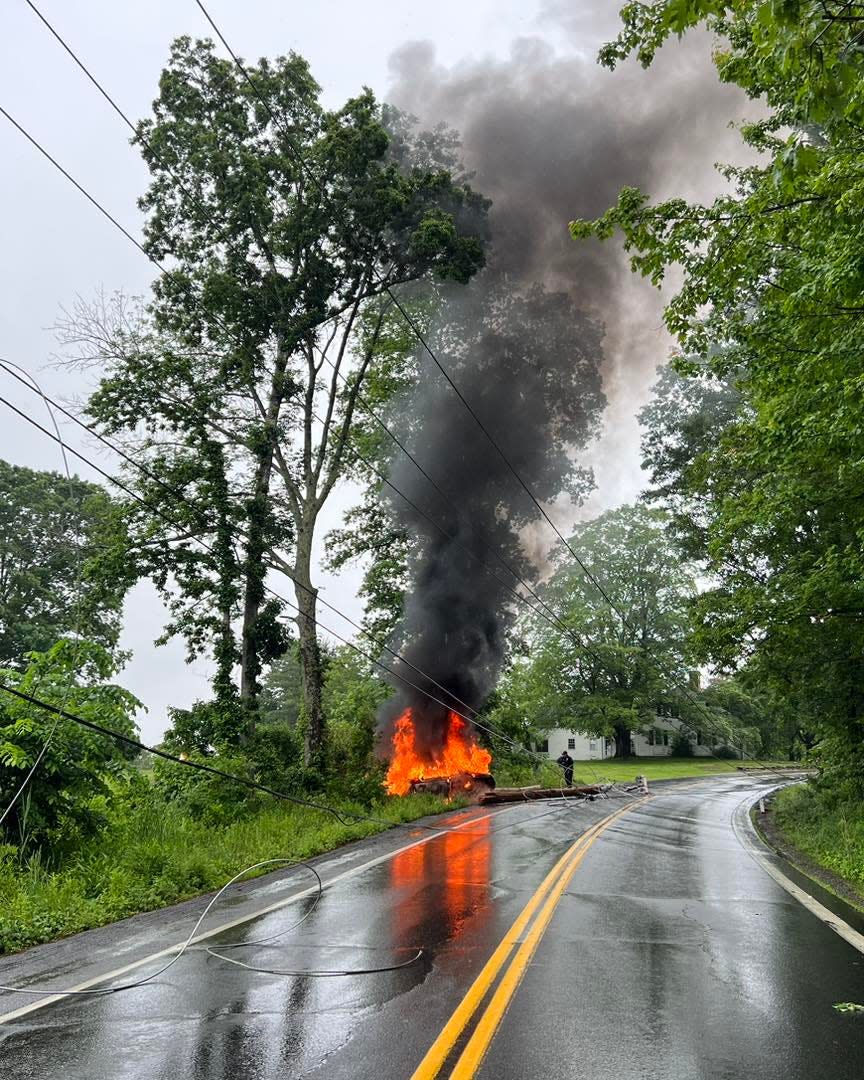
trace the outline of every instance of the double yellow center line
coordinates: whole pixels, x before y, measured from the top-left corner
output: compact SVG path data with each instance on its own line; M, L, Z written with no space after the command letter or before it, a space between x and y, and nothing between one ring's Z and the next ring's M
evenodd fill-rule
M589 848L599 836L622 816L644 801L643 799L627 805L603 819L582 834L553 867L512 925L459 1004L412 1076L412 1080L432 1080L441 1070L459 1038L478 1009L512 952L516 952L476 1025L450 1075L450 1080L466 1080L474 1076L566 888ZM520 942L530 923L530 929Z

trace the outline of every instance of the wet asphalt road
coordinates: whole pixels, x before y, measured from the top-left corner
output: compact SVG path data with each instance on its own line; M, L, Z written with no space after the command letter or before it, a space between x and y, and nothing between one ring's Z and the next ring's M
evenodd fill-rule
M788 895L746 851L733 828L733 813L777 781L732 775L657 788L655 797L631 809L597 838L569 882L476 1075L483 1078L612 1078L616 1080L861 1079L864 1075L864 1017L837 1013L834 1002L864 1000L864 957ZM422 947L423 959L399 972L331 978L265 975L233 967L198 949L153 984L111 996L61 1000L0 1023L0 1077L79 1080L263 1080L306 1077L408 1079L540 882L580 833L625 803L609 800L581 806L529 804L459 813L433 823L463 826L440 835L399 829L315 861L326 883L335 880L305 923L271 946L240 950L251 964L278 968L355 969L400 962ZM0 981L69 986L133 962L184 938L202 904L195 902L83 935L0 962ZM248 885L213 917L217 925L280 902L309 886L297 870ZM303 912L307 897L227 931L207 944L257 939L291 925ZM0 1014L33 1003L19 995L0 994ZM464 1044L464 1036L440 1074L447 1076ZM126 975L134 979L157 966L155 961Z

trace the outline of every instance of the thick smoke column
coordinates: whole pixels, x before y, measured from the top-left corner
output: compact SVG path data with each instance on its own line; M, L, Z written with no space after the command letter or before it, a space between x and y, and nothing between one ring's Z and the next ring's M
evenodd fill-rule
M522 588L513 572L526 579L536 578L537 568L524 552L519 533L537 519L537 509L514 476L510 464L541 502L551 501L563 493L578 501L590 488L590 478L574 459L571 448L583 446L595 431L603 404L599 366L602 331L576 308L566 294L548 292L538 285L519 293L520 285L487 271L480 282L449 297L432 337L434 351L507 459L501 456L443 379L425 375L410 397L413 453L449 498L446 502L406 457L398 456L391 471L393 483L440 525L440 529L399 499L393 498L392 510L418 541L411 566L412 578L400 633L400 653L453 695L451 700L411 670L404 675L459 711L480 706L495 683L503 653L504 633L515 601L511 589ZM446 711L421 692L397 683L399 694L385 709L389 721L410 705L421 746L433 756L446 731Z
M583 51L560 55L538 38L516 41L510 58L439 68L429 43L406 44L392 59L394 82L389 98L428 128L442 122L462 133L462 157L477 189L491 198L492 246L487 269L468 287L449 296L431 336L436 354L524 481L566 530L591 486L577 461L593 465L605 485L615 481L615 436L596 442L605 390L613 417L633 412L669 345L659 332L660 304L654 292L632 277L619 249L571 242L566 226L571 217L597 215L615 200L622 185L638 185L657 198L671 190L707 198L720 184L703 162L731 156L725 121L740 110L741 97L713 78L706 39L695 39L673 49L648 73L627 65L613 75L595 65L597 39L586 41L577 15L554 25ZM537 580L550 544L548 528L508 467L473 421L427 355L419 358L420 381L405 404L413 452L458 509L446 505L409 461L399 456L392 471L394 484L456 536L453 542L396 499L392 510L418 540L398 646L407 659L449 690L460 707L479 708L494 685L502 661L505 631L514 611L511 592L479 565L488 562L508 585L519 587L495 555L528 580ZM381 715L385 733L401 710L411 706L420 742L433 755L446 729L446 711L395 681L399 693ZM427 683L424 689L441 698L441 691Z

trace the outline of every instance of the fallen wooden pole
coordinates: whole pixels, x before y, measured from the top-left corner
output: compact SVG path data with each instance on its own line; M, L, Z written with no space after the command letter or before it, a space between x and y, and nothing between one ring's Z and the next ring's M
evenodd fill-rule
M599 785L584 786L563 788L497 788L482 795L478 801L483 805L522 801L530 801L563 797L582 798L602 794L607 787Z

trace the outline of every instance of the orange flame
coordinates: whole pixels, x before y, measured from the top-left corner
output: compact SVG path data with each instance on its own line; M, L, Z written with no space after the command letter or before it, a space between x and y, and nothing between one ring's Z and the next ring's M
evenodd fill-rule
M410 709L406 709L397 719L392 740L393 754L385 781L385 788L389 794L403 795L408 792L412 781L434 776L450 777L462 773L487 773L491 764L491 754L479 745L469 731L467 723L454 712L450 712L447 736L444 747L438 756L431 758L421 756L415 745L415 729Z

